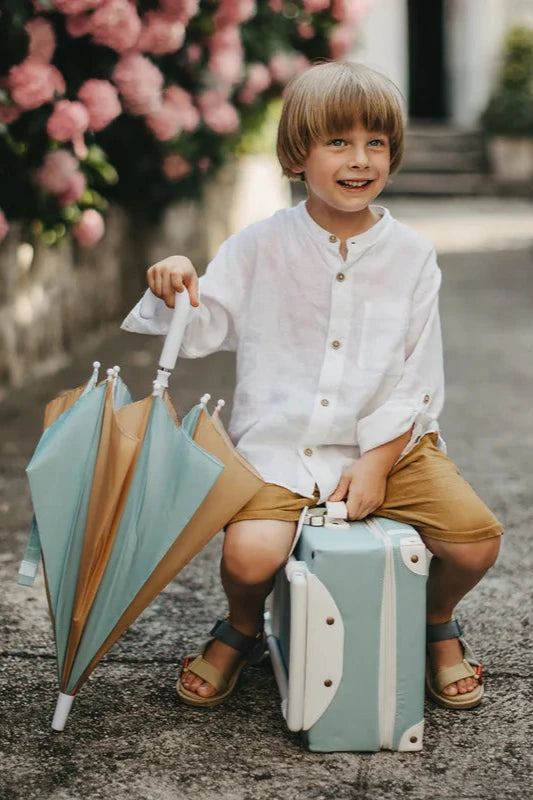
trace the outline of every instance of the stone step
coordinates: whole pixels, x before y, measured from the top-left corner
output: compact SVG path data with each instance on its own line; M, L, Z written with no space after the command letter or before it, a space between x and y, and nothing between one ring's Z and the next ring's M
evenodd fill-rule
M432 196L445 195L490 195L495 193L496 189L493 179L488 175L482 173L464 172L411 172L402 170L397 174L393 176L383 193L385 195L428 195Z
M404 159L402 167L403 172L428 172L432 173L445 172L459 173L476 172L487 173L487 163L484 138L480 130L461 129L442 125L414 125L409 127L406 133L406 142Z

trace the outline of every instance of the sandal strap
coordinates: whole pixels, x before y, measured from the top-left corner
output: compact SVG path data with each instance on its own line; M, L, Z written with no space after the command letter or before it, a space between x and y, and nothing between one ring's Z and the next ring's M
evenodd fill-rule
M258 633L255 637L244 634L236 629L226 620L218 620L210 632L210 636L221 641L245 655L249 654L257 643L262 634Z
M477 678L477 674L471 665L465 660L461 662L449 667L438 670L433 679L436 690L440 693L447 686L460 680L470 677Z
M450 621L438 624L429 624L426 628L427 643L431 643L454 638L459 638L463 632L456 618L450 619Z
M222 690L226 690L228 683L218 668L208 662L200 655L199 655L183 669L185 671L189 671L211 685L216 691L218 693Z

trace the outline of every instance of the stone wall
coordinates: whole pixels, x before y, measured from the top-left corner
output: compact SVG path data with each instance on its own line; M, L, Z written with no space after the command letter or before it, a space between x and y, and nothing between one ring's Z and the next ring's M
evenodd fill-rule
M114 207L107 216L105 237L92 249L81 249L70 237L57 247L49 249L38 240L25 235L21 228L14 225L0 247L0 389L22 385L30 376L56 369L66 363L74 346L90 333L121 317L137 300L145 287L144 272L149 265L173 253L183 253L191 259L201 274L223 240L246 224L267 216L290 201L288 182L281 179L279 164L270 157L247 157L225 168L205 194L202 203L181 203L169 208L158 226L149 225L142 217L129 215Z

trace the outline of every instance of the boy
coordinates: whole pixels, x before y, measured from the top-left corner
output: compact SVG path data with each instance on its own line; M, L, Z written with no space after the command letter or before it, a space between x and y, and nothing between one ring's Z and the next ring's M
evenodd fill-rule
M481 668L464 639L453 613L456 604L481 578L496 560L502 528L445 454L437 423L443 402L442 352L438 306L440 274L432 247L424 238L392 218L385 208L371 205L400 163L403 149L403 120L399 92L387 78L362 65L332 62L314 66L297 78L286 92L278 139L278 156L286 176L306 181L307 201L251 226L226 241L200 280L200 299L195 269L186 257L173 256L150 267L147 274L150 290L172 308L176 291L188 290L193 307L181 355L195 358L220 349L237 351L237 383L229 435L263 477L266 484L227 526L220 574L229 604L229 619L216 625L199 656L185 660L177 689L185 703L209 707L225 700L234 689L241 669L262 651L261 633L264 602L272 588L274 575L287 559L301 508L320 501L346 499L350 519L361 519L372 513L414 524L433 555L428 583L427 690L435 702L450 708L472 708L482 700Z

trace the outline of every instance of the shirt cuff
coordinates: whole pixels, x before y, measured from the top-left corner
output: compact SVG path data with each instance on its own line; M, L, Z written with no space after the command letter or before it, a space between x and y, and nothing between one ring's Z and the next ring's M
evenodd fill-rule
M368 416L360 420L357 426L357 433L358 443L361 455L380 446L396 439L408 431L415 422L420 410L413 404L386 403Z

